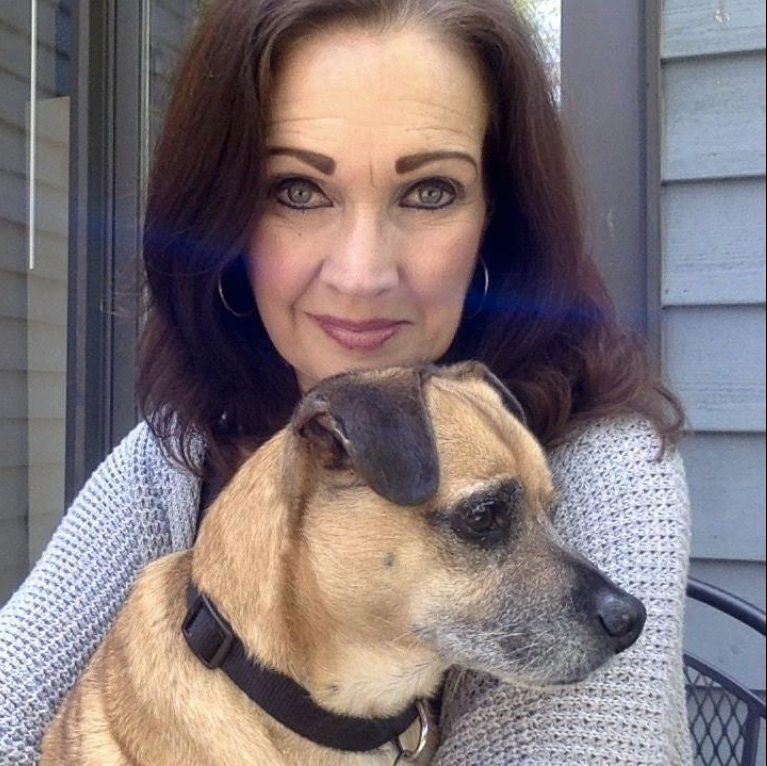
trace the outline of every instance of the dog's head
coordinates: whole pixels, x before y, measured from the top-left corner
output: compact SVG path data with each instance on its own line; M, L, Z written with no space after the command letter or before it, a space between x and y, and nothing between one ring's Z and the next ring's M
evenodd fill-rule
M398 368L340 375L320 383L299 405L288 428L287 471L294 507L291 514L300 551L297 576L313 590L311 610L321 610L326 624L353 641L409 640L429 647L447 663L487 671L504 679L531 684L575 683L636 640L646 617L641 603L614 585L591 564L559 543L551 518L556 495L544 452L525 426L522 408L501 382L479 363L463 363L449 367Z

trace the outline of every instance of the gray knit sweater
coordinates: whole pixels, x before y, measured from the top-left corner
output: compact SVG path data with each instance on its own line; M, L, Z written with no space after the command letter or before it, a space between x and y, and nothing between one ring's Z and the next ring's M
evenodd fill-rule
M687 766L691 760L686 723L681 654L683 610L689 548L689 504L682 463L673 449L656 461L659 443L649 425L638 417L594 421L549 455L563 501L555 519L563 538L644 603L649 613L645 630L637 644L582 684L544 693L505 685L479 674L454 672L447 683L442 720L442 743L437 756L439 766L493 766L503 764L538 766L616 766L624 764ZM0 613L0 766L36 764L42 735L56 708L108 630L140 568L162 555L189 547L194 537L200 482L168 462L145 424L138 425L99 467L74 502L34 570Z

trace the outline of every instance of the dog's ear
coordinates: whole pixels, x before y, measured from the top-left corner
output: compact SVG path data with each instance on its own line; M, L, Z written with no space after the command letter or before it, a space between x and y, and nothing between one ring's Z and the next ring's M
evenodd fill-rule
M527 418L523 407L517 398L508 388L484 363L474 360L461 362L442 368L440 373L455 379L460 379L468 377L479 377L498 393L506 409L518 419L524 426L528 426Z
M301 405L297 414L293 419L293 425L295 432L311 445L323 466L328 469L335 470L353 467L351 458L349 441L341 425L332 415L329 401L324 396L311 394Z
M486 366L482 365L483 369L482 376L483 380L495 390L499 395L506 409L510 412L527 428L528 423L525 411L522 405L517 398L500 379L489 370Z
M439 466L436 445L424 398L420 377L416 371L404 371L396 376L370 379L353 376L339 376L319 385L306 396L293 419L294 430L314 448L327 468L352 467L375 492L394 503L401 505L420 505L436 493L439 483Z

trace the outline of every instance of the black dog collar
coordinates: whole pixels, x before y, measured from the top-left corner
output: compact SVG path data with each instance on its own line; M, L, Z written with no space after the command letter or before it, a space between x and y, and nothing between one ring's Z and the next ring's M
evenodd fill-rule
M187 592L188 610L181 630L192 651L208 669L220 668L246 695L272 717L294 732L320 745L343 751L362 752L373 750L393 741L399 747L398 738L419 716L419 709L413 704L396 717L373 719L365 719L335 714L317 705L311 698L307 690L285 675L265 667L247 657L243 644L210 600L191 583Z

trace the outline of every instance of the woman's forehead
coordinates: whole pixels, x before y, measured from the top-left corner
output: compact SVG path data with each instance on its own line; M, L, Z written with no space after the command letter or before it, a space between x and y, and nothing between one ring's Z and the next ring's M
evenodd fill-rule
M376 37L359 29L320 33L297 44L284 59L277 75L268 127L270 143L301 137L310 138L320 142L370 140L378 136L390 142L412 138L417 133L419 145L441 145L452 142L465 146L482 141L488 117L488 108L482 82L471 60L433 36L420 31L393 31Z

